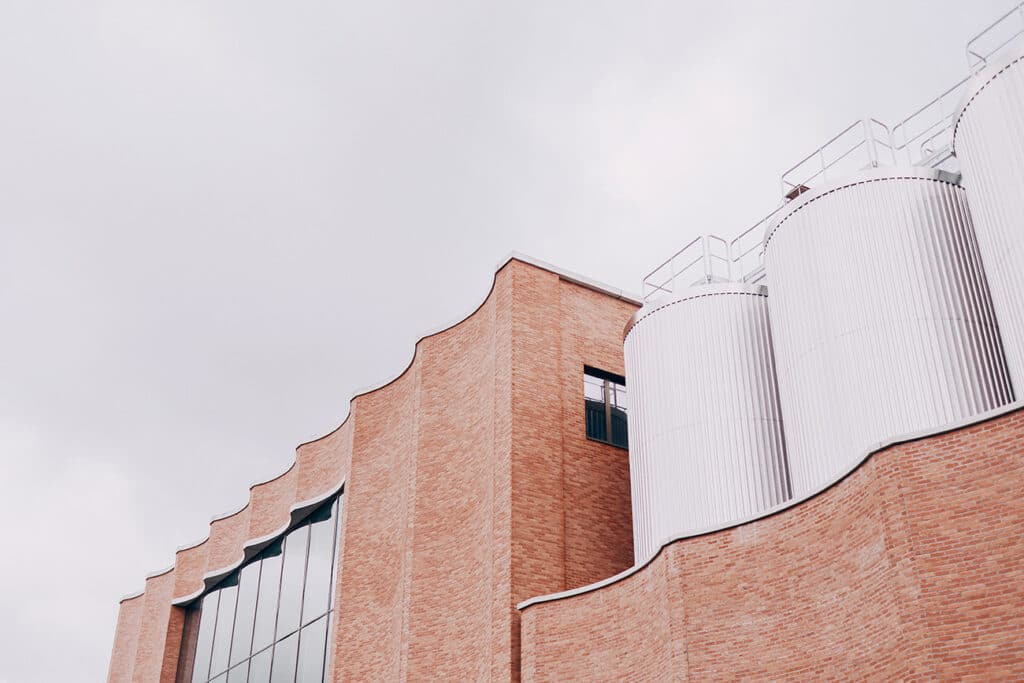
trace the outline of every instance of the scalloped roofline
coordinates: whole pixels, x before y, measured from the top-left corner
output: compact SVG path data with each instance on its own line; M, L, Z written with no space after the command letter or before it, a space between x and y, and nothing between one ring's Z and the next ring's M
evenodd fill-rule
M340 424L325 434L300 443L294 450L296 455L284 471L267 479L250 484L248 498L240 507L211 517L209 524L224 520L244 512L252 503L252 491L258 486L266 485L283 477L296 467L298 450L330 437L345 426L352 414L352 404L357 398L384 388L401 378L415 362L420 343L426 339L451 329L472 317L487 301L493 292L498 273L513 260L558 275L561 279L608 296L639 306L643 303L639 296L521 253L513 251L497 263L488 288L483 298L464 315L442 326L430 330L416 339L410 359L397 374L382 382L358 390L348 399L348 410ZM172 605L186 604L205 592L212 585L249 559L264 546L289 528L297 514L302 514L311 505L343 489L344 479L330 489L329 493L316 496L308 501L296 502L289 509L289 522L279 530L267 536L243 542L241 560L228 566L211 570L202 575L203 588L186 596L172 599ZM181 546L176 549L174 562L169 566L146 576L146 580L163 575L175 569L178 554L200 546L210 540L209 530L204 538ZM143 596L143 590L126 594L120 599L120 603Z

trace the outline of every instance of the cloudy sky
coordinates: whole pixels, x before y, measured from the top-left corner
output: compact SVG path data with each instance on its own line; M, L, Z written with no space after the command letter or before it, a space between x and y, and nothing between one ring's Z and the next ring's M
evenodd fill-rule
M195 0L0 0L0 514L5 548L0 554L0 681L96 681L105 678L119 596L140 589L145 574L171 564L175 547L203 537L210 517L244 503L249 483L276 475L290 463L295 446L340 424L353 391L388 377L406 365L418 335L467 313L486 295L496 262L514 249L634 292L648 269L699 232L734 234L764 215L778 200L778 173L857 117L896 121L965 74L964 41L1011 5L1012 0L860 0L856 2L460 2Z

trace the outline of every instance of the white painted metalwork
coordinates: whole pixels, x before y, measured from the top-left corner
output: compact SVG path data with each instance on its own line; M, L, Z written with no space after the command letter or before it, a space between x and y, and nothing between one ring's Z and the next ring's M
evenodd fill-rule
M766 228L775 211L742 232L730 241L715 235L704 235L693 239L679 251L644 277L642 288L644 302L672 295L678 286L687 287L702 284L732 282L756 284L763 281L765 276L763 261L763 239Z
M967 84L970 77L966 77L905 118L893 127L893 139L897 156L900 161L914 165L941 169L953 172L960 171L953 152L952 137L954 119Z
M729 242L730 262L730 271L733 281L753 284L765 281L764 256L764 235L771 220L779 209L777 208L750 227L743 231Z
M730 280L730 265L729 244L723 239L714 235L704 235L693 239L667 260L658 266L643 279L642 294L644 302L673 294L677 286L687 287L696 284L705 284L713 282L726 282Z
M635 558L641 563L671 536L744 518L786 501L791 496L768 317L767 292L762 285L710 284L687 289L675 297L647 304L636 313L625 333L625 361L630 397L630 464Z
M999 58L989 58L988 66L972 78L966 92L965 101L956 118L954 145L963 170L965 186L974 220L978 243L989 281L1006 351L1007 360L1018 396L1024 392L1024 51L1005 53Z
M777 216L766 239L766 268L773 288L769 303L794 495L798 496L833 480L868 446L892 436L966 418L1008 403L1013 397L998 330L963 191L953 174L926 168L872 169L801 195Z
M993 57L997 57L1007 48L1015 46L1024 41L1024 1L995 21L968 41L966 48L967 62L972 73L976 73L988 66Z
M812 188L827 183L832 179L843 177L853 172L882 165L896 163L895 151L890 130L885 124L871 118L856 121L783 173L781 180L782 193L787 200L791 200Z

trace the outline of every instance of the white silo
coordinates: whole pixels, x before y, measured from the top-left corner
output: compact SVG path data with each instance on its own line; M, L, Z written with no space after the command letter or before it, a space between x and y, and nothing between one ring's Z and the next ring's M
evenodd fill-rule
M954 118L954 148L961 165L963 180L973 216L978 243L986 270L1005 347L1007 361L1017 394L1024 394L1024 50L1018 49L991 56L976 55L980 69L967 84L964 100Z
M775 216L765 239L765 267L773 289L769 301L782 408L786 418L787 447L795 497L808 494L836 480L878 443L897 436L954 422L1008 403L1013 398L997 325L964 194L955 175L929 168L879 168L874 156L868 169L809 188L804 182L789 183L791 201ZM873 150L887 143L880 139L857 143Z
M635 556L638 563L645 560L670 538L723 525L752 516L790 499L790 489L769 326L766 287L759 285L720 283L690 287L674 295L643 305L625 330L625 362L630 395L630 458Z

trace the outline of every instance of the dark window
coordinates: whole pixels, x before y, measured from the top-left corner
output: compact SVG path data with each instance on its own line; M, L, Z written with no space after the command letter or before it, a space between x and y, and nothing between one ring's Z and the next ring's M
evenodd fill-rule
M327 643L333 609L333 587L337 561L339 495L319 508L239 569L228 576L195 603L190 619L199 619L192 667L191 676L179 674L179 679L196 683L269 683L273 681L322 681L325 673Z
M584 373L584 388L586 423L586 434L588 438L607 443L623 448L628 448L628 433L627 418L628 406L625 379L612 373L585 366Z

